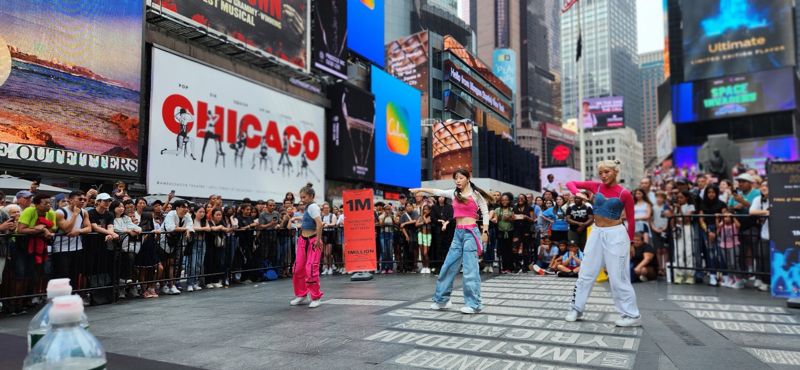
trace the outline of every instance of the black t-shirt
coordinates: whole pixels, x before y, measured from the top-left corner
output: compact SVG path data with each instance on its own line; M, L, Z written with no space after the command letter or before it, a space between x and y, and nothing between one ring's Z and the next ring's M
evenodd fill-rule
M102 214L98 212L96 208L88 211L90 222L106 230L108 225L113 225L114 218L110 210L108 210Z
M710 203L702 202L700 209L704 215L710 215L705 217L704 218L707 226L715 226L716 221L713 215L722 213L722 210L727 208L727 205L718 199Z
M524 206L514 205L513 210L514 215L523 215L531 218L531 213L533 212L533 208L528 205ZM530 221L527 219L519 219L521 220L514 219L514 230L527 231L530 226Z
M633 258L631 260L635 267L644 260L644 253L652 253L653 257L650 261L648 265L650 267L657 268L658 266L656 255L656 251L655 251L654 247L649 244L644 244L640 247L635 249Z
M593 210L585 204L579 206L575 204L569 207L567 211L567 215L573 220L582 223L587 221L590 215L593 215ZM570 223L570 230L578 232L578 226Z

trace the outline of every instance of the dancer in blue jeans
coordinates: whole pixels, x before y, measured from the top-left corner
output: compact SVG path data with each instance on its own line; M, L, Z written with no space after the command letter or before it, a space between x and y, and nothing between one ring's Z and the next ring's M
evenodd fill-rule
M456 231L451 245L437 279L436 288L431 309L436 310L446 309L451 307L450 297L454 280L460 268L464 269L462 280L465 305L460 312L467 314L474 314L482 311L480 288L479 257L482 253L482 247L488 240L489 215L487 201L491 196L471 182L469 172L463 169L457 169L453 176L456 186L453 190L443 190L423 188L409 189L413 194L426 193L453 199L454 218L456 219ZM480 210L483 222L481 238L478 238L478 228L477 224L478 210Z

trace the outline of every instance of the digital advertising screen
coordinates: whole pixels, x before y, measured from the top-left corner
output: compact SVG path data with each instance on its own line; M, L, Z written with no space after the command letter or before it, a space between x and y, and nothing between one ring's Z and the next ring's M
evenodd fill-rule
M350 50L372 62L373 64L383 67L385 55L384 42L384 0L347 0L347 28L348 38L347 43Z
M705 0L703 1L684 1L682 6L684 79L688 81L747 73L795 65L795 55L793 17L793 1L785 0Z
M473 165L473 158L472 154L473 146L473 123L468 120L448 120L435 122L433 126L432 158L433 164L433 180L451 179L456 170L461 169L465 169L472 173Z
M374 154L375 112L374 97L368 92L348 84L333 85L329 90L329 98L331 102L331 107L328 111L328 134L326 172L329 178L351 180L374 181Z
M154 47L152 61L147 187L149 193L165 194L173 190L181 197L207 197L211 194L218 194L227 199L282 199L288 190L296 192L308 183L312 183L318 194L324 194L325 164L325 114L324 109L250 81Z
M44 0L2 0L0 4L0 167L12 166L31 167L122 177L137 177L140 173L140 97L142 66L144 5L142 0L83 0L78 7L75 2Z
M307 70L309 55L309 35L308 31L310 14L309 0L232 1L228 0L205 1L191 0L148 0L155 8L179 18L202 29L209 29L244 44L248 47L270 54L289 65Z
M516 54L513 49L495 49L493 53L493 63L492 70L495 75L508 86L510 87L513 93L516 93L517 78L516 77L517 61Z
M314 68L341 79L347 79L347 0L317 0L315 4L315 9L312 24L313 39L312 44L312 59Z
M582 104L582 120L584 129L593 130L599 130L624 127L624 98L620 96L611 96L613 97L592 98L584 100Z
M575 155L575 133L566 130L556 124L548 123L543 123L541 126L543 133L544 145L543 149L545 153L544 160L542 164L542 168L553 167L572 167Z
M672 86L672 100L673 120L677 123L684 123L791 110L796 108L795 97L795 80L794 69L790 68L759 72L751 74L724 77L713 79L687 82Z
M411 188L421 186L421 138L420 92L373 65L371 69L371 88L375 98L375 182L382 184Z
M423 118L427 118L428 114L429 68L429 35L428 31L424 31L393 41L386 45L386 64L385 68L386 72L396 77L411 86L421 91L421 113Z

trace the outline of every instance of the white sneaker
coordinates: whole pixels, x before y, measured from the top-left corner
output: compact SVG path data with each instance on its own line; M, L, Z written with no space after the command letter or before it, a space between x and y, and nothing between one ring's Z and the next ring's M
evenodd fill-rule
M171 295L170 290L166 285L164 285L161 290L162 294L169 295L170 293Z
M639 279L641 282L645 282L649 281L649 280L646 275L641 275L640 274Z
M309 308L316 308L320 306L321 304L321 299L316 299L318 300L312 300L310 304L309 303Z
M189 292L193 292L194 290L194 289L193 285L189 285L188 287L187 285L186 291Z
M713 275L710 275L708 285L711 286L717 286L718 284L717 276L715 274L711 274Z
M721 280L720 285L722 287L730 288L732 283L730 277L726 275L723 275Z
M769 290L769 286L770 285L766 284L759 279L757 279L754 283L754 287L760 291L765 292Z
M217 288L222 288L223 286L223 284L219 282L218 282L214 284L214 287Z
M533 264L533 271L540 275L544 273L539 271L543 270L542 269L541 267L535 264Z
M290 305L295 306L299 305L303 305L308 304L309 301L307 296L302 296L304 297L297 297L290 301Z
M124 299L126 298L126 294L124 289L122 290L120 290L118 295L118 299Z
M216 287L215 284L211 283L207 284L206 285L206 289L214 289Z
M199 291L202 290L201 286L199 284L195 284L194 283L193 288L195 291Z
M177 295L181 294L180 290L174 285L170 288L169 293L170 294Z
M476 314L480 312L480 310L477 310L467 306L465 306L460 309L460 311L464 314Z
M570 322L574 322L580 319L582 319L581 318L583 314L574 309L571 309L568 313L565 318L565 321Z
M488 272L491 274L495 273L494 272L493 267L490 266Z
M624 317L620 319L615 321L615 325L618 327L638 327L642 325L641 322L641 318L636 318Z
M730 287L734 289L743 289L745 285L745 284L744 280L736 280L736 281L732 283Z
M437 310L436 311L444 309L449 309L452 307L452 303L449 299L444 305L441 304L436 302L432 303L433 304L429 307L433 310Z

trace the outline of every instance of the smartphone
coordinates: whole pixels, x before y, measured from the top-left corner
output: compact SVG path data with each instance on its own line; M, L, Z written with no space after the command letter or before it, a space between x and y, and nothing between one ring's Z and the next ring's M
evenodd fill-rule
M170 192L171 193L169 194L174 196L175 194L175 190L171 190Z

